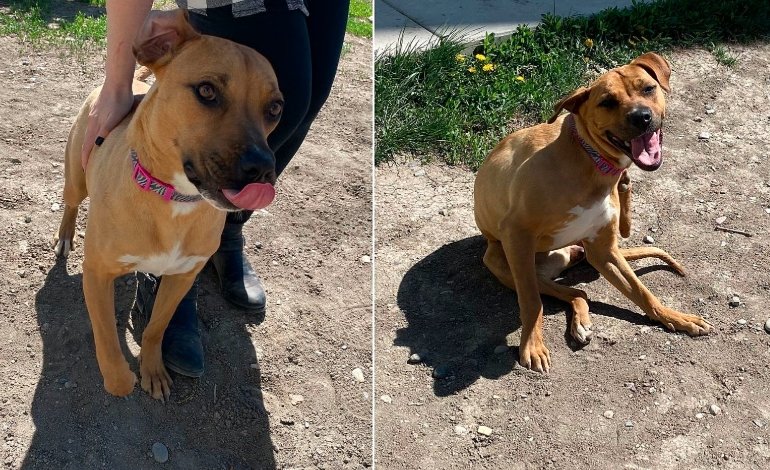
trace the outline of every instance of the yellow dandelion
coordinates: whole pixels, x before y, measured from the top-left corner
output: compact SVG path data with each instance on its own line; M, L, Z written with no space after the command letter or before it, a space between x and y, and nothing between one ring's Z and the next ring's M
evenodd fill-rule
M472 73L476 73L476 67L472 66L467 69L468 71L468 72Z
M464 63L466 60L466 56L463 54L458 53L455 57L456 62L460 63Z
M588 38L584 41L584 45L588 48L592 48L594 44L593 40L589 38Z
M488 60L486 56L482 54L476 54L475 57L478 61L486 61Z
M486 72L490 72L495 70L495 65L491 63L486 63L488 64L483 65L482 70Z
M520 75L515 77L515 80L519 82L525 82L525 78L522 76Z

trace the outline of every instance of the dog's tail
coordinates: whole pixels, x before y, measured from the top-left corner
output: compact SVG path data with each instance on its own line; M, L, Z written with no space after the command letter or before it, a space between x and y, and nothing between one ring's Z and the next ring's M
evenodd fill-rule
M145 66L141 66L135 71L134 78L135 80L147 83L147 79L152 75L152 71L147 67Z
M636 260L653 257L661 260L675 270L679 275L684 276L686 275L684 268L668 253L658 248L652 247L636 247L634 248L629 248L621 249L620 251L624 258L628 261Z

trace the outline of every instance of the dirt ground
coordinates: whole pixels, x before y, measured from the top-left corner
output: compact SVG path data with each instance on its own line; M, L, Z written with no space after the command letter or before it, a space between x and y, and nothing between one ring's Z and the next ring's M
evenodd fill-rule
M235 310L222 300L212 269L203 271L199 306L206 351L206 373L198 380L176 377L170 404L160 404L138 388L126 400L110 396L103 390L81 287L82 250L77 248L66 263L55 259L50 243L61 216L62 160L68 130L83 99L102 80L102 51L74 56L49 49L33 49L10 37L0 38L0 176L4 182L0 202L0 225L6 238L0 257L0 461L2 468L47 469L109 468L114 469L175 468L181 469L358 468L371 466L371 265L360 258L371 253L371 41L350 37L332 94L297 156L279 181L276 203L254 216L245 229L248 255L268 288L268 310L263 319ZM138 354L129 313L134 294L133 277L126 277L116 283L118 328L130 354ZM150 451L154 443L166 445L170 456L167 464L156 463ZM367 380L359 384L350 373L356 368L362 368ZM134 371L138 373L137 359L129 359Z
M499 284L481 262L485 246L472 218L472 172L435 164L420 167L413 162L378 167L376 174L376 405L377 467L385 469L620 469L770 469L770 335L764 331L770 287L770 44L735 48L739 61L733 70L719 65L708 51L681 50L670 57L673 66L672 87L665 129L664 166L653 174L634 169L633 232L625 246L641 245L646 235L684 264L690 275L682 279L655 261L634 263L643 282L669 307L706 316L717 328L712 335L696 339L662 330L584 263L565 274L564 283L581 285L589 295L595 334L593 342L581 350L567 343L565 304L545 298L545 337L554 364L548 376L528 371L517 365L520 324L515 294ZM751 237L714 230L715 218L727 217L722 226L751 232ZM740 306L728 306L732 295L739 295ZM413 353L420 355L420 363L407 363ZM490 436L479 434L479 426L489 427ZM710 132L710 139L699 139L700 132Z

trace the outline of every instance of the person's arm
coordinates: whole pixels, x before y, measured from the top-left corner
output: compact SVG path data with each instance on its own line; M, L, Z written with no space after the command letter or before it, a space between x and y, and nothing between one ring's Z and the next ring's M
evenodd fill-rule
M132 87L135 61L132 50L132 45L152 6L152 0L106 0L107 18L107 51L104 84L97 99L93 103L83 144L81 159L84 170L97 137L105 137L130 111L134 102Z

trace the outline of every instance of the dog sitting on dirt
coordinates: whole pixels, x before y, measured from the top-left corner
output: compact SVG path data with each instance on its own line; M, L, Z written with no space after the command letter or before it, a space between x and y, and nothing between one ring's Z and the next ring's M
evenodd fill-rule
M708 334L712 326L699 316L679 312L664 306L639 280L627 261L650 257L660 258L683 276L684 270L669 254L655 247L620 249L617 240L630 234L630 180L626 170L633 164L645 171L655 171L662 163L662 129L671 69L666 60L654 53L645 53L627 64L604 73L588 87L578 89L556 104L554 114L546 123L523 129L509 135L494 148L478 171L474 189L475 222L488 242L483 262L502 283L517 292L522 328L518 362L526 368L547 372L551 365L550 353L543 341L543 308L540 295L546 294L571 304L573 313L569 328L570 336L582 344L587 344L592 336L587 297L584 291L557 284L553 279L564 269L585 257L609 282L653 319L674 331L682 331L694 336Z
M91 198L84 245L83 290L93 330L97 359L107 392L122 397L131 393L137 379L122 353L116 329L113 282L118 276L137 271L163 276L150 320L143 333L140 360L141 387L155 399L168 399L172 383L161 358L161 338L179 302L192 285L195 278L217 248L227 211L264 208L274 199L275 159L265 140L280 120L283 101L273 69L266 59L253 50L230 41L197 33L188 23L186 12L151 12L133 46L138 63L151 69L157 79L151 88L136 80L133 86L135 95L146 94L134 113L125 118L93 152L84 172L81 163L81 149L91 107L100 90L93 91L84 104L70 132L65 158L64 211L54 248L57 255L66 257L72 248L78 206L87 195Z

